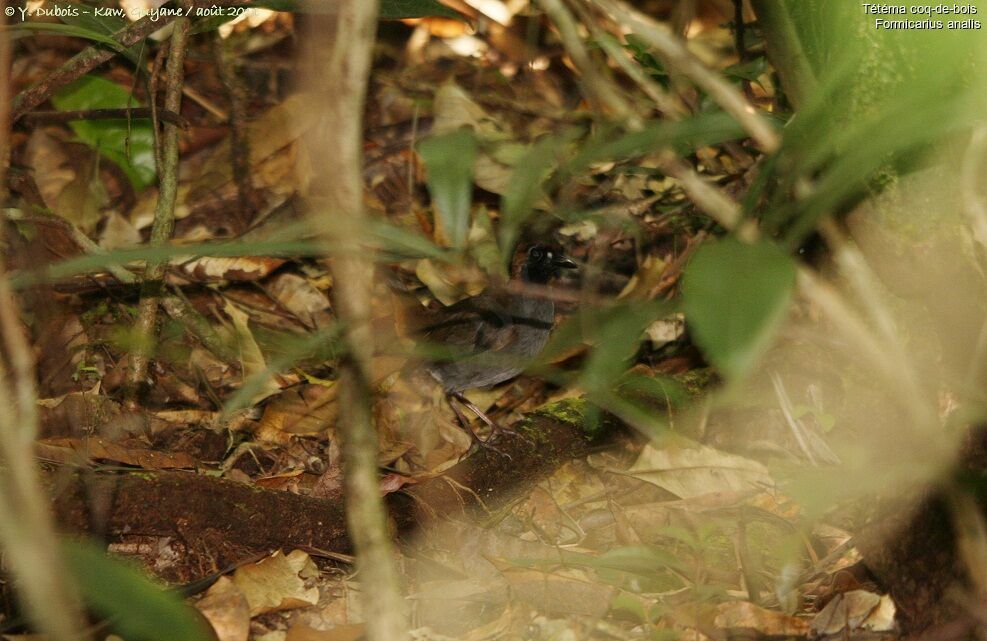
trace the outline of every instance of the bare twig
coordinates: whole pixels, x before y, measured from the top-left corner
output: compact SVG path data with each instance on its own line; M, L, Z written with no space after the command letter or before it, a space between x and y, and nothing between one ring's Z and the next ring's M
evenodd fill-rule
M139 339L130 356L128 401L135 404L139 389L147 374L151 341L155 331L160 287L167 263L163 261L149 262L143 282L136 326ZM178 185L179 132L177 127L165 124L161 138L162 164L159 168L160 182L159 195L152 227L150 241L152 245L162 245L170 239L174 227L176 198ZM170 42L170 55L166 66L167 85L164 108L180 114L185 57L189 30L189 19L181 18L176 22Z
M374 340L371 323L371 299L373 283L373 257L365 247L367 221L363 203L362 164L362 118L376 25L377 3L364 0L338 0L331 15L313 19L307 40L313 45L311 80L315 89L324 95L325 115L318 134L308 139L312 166L322 169L312 184L313 203L321 199L323 206L309 212L314 229L324 232L324 238L344 251L333 256L333 295L338 316L346 327L347 355L340 361L338 390L348 528L356 551L368 641L400 641L407 638L407 618L378 482L377 467L378 440L372 412L371 363Z
M214 45L218 74L226 90L230 103L229 123L231 143L230 148L233 176L238 192L239 213L236 218L241 230L248 227L253 216L255 208L255 202L250 161L250 148L247 127L247 103L246 92L242 81L237 72L236 63L231 47L232 39L224 39L217 34Z

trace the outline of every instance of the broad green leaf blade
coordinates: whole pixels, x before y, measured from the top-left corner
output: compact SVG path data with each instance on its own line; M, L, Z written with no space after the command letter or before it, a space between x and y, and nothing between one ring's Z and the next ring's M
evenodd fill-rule
M766 242L745 245L734 239L727 239L701 247L686 267L683 285L683 303L687 321L697 342L709 360L729 378L739 378L750 369L785 315L795 281L795 265L791 258L774 245Z
M97 613L110 619L113 627L127 638L149 641L213 641L215 636L196 610L187 605L177 594L165 590L152 582L139 570L119 560L111 558L92 543L68 542L63 547L66 559L87 604Z
M75 121L69 125L81 141L121 167L135 189L140 190L154 182L156 174L156 168L153 147L153 133L151 124L143 120L129 122L123 121ZM128 91L115 83L97 76L85 76L65 87L52 97L52 101L56 108L63 111L109 108L124 108L141 106Z
M473 164L477 150L477 142L473 132L467 129L461 129L449 133L427 138L419 146L418 150L427 168L427 183L442 231L449 242L454 248L460 249L464 247L470 223L473 183Z

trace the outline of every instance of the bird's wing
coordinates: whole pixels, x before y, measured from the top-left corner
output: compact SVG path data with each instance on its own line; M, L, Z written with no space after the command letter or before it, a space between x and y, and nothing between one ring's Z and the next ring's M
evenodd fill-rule
M430 320L430 324L421 332L421 336L429 342L469 352L498 351L513 342L517 329L514 325L511 314L503 304L493 296L482 295L461 301L449 307L439 310Z

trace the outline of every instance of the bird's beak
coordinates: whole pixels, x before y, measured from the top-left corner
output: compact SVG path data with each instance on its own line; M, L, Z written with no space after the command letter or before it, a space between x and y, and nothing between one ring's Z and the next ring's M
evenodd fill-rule
M563 255L558 255L552 259L552 265L557 268L576 269L578 266L574 261L567 257Z

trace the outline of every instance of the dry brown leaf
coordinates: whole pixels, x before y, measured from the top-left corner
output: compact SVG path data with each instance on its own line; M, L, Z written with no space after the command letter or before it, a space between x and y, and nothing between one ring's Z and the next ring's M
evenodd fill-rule
M65 463L76 463L81 459L110 461L140 467L146 469L190 469L195 467L195 460L186 452L160 452L141 447L130 447L98 437L87 438L58 438L44 439L36 443L36 451L39 457Z
M864 629L875 631L887 631L893 629L894 623L895 608L890 596L877 594L863 590L854 590L836 595L811 622L811 630L819 635L837 635L845 630L852 633L857 630Z
M364 624L348 624L335 626L327 630L320 630L301 624L297 624L288 629L285 641L356 641L364 636L365 628Z
M239 351L242 371L245 378L249 378L253 376L265 376L265 380L252 397L250 404L254 404L271 395L278 392L280 388L269 371L264 356L249 327L249 316L227 300L224 309L233 322L235 338Z
M267 282L267 292L282 306L293 314L305 325L312 328L322 327L331 323L333 318L330 312L331 305L328 296L307 279L296 274L284 273L275 276Z
M722 603L717 606L714 624L718 628L739 633L745 630L753 630L765 636L805 637L809 631L809 624L806 620L786 615L782 613L762 608L750 602L735 601Z
M645 446L638 458L628 471L634 477L660 487L682 498L692 498L716 492L762 490L773 487L774 483L766 468L759 462L736 455L725 453L707 446L680 438L667 438L661 448L651 444Z
M516 141L509 127L494 116L488 113L461 88L453 83L446 83L436 92L433 108L434 118L433 133L440 134L458 130L464 127L472 129L484 144L474 163L474 183L486 190L502 196L508 190L514 178L514 167L528 151L529 147ZM543 197L536 206L542 209L551 204Z
M40 193L46 205L54 211L61 193L75 178L76 173L70 162L69 157L64 152L62 143L46 133L43 127L36 127L25 145L25 165L33 169L33 177Z
M216 257L204 256L190 260L182 259L174 261L181 264L182 271L193 279L205 282L214 282L218 280L225 280L250 282L262 279L283 265L287 260L278 258L256 256L234 257Z
M318 570L307 553L296 550L285 556L279 551L257 563L237 568L233 580L245 595L250 607L251 617L264 613L286 610L314 605L319 601L319 591L317 587L306 587L306 578L318 575Z
M98 243L104 250L110 250L137 246L142 242L142 238L138 230L125 217L112 210L107 216L106 221L100 234Z
M285 389L277 397L270 400L265 407L258 429L258 437L265 437L270 439L279 433L296 434L314 434L334 429L338 408L336 402L336 387L331 384L302 384ZM280 440L279 436L272 440Z
M510 568L502 571L502 576L508 581L515 599L539 610L599 618L604 616L609 609L611 601L618 591L615 587L587 580L581 573L561 571L552 573L529 569Z
M416 266L416 275L422 283L426 285L434 297L447 306L467 297L474 296L482 292L486 286L487 282L486 276L476 266L444 263L436 263L428 259L421 259Z
M246 596L230 578L224 576L219 578L209 589L194 605L210 623L219 641L247 641L250 629L250 610Z
M293 144L317 122L322 108L322 96L301 92L287 97L248 125L248 134L253 187L259 191L275 195L283 195L297 191L299 187L299 161L307 161L307 155L295 153ZM191 158L182 170L196 177L192 183L180 184L175 215L178 220L187 217L198 202L225 196L235 200L235 187L232 182L232 166L230 162L230 143L227 139L197 157ZM131 220L139 230L151 225L157 198L157 189L147 189L141 195L131 214Z
M97 383L89 390L78 392L72 392L57 397L38 400L39 412L43 435L50 437L68 436L97 433L105 435L108 426L116 426L122 418L121 407L117 402L100 393L101 384Z
M60 193L53 209L61 216L86 233L92 232L98 224L102 218L102 208L108 204L109 196L106 191L106 187L98 173L93 171L89 163L84 163L75 179L67 185Z

